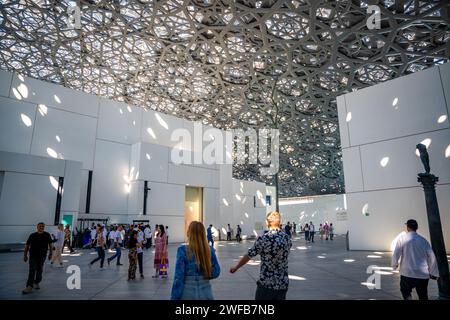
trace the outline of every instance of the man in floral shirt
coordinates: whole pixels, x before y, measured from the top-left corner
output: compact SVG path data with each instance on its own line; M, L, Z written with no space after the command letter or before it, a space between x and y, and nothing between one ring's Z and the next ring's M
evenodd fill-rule
M285 300L289 284L288 271L288 257L292 243L290 237L280 228L281 224L281 216L279 212L274 211L267 214L266 221L269 231L262 236L258 237L252 248L248 249L248 254L243 257L236 266L230 269L230 273L235 273L238 269L244 265L253 257L259 254L261 258L260 278L257 282L257 288L255 296L255 300Z

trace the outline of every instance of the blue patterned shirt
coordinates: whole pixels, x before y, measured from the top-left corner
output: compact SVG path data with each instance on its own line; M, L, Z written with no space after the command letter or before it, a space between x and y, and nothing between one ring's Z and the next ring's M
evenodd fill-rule
M248 249L248 256L252 258L259 254L261 257L260 277L257 283L266 288L276 290L284 290L288 289L289 282L288 273L288 257L292 243L291 239L286 233L279 229L273 229L275 230L270 230L262 236L258 237L252 248Z
M171 295L171 300L179 300L182 296L184 288L184 282L185 276L204 276L200 269L197 265L194 254L190 260L187 253L187 245L181 245L177 251L176 265L174 278ZM210 247L211 252L212 272L212 279L217 278L220 274L220 267L213 247Z

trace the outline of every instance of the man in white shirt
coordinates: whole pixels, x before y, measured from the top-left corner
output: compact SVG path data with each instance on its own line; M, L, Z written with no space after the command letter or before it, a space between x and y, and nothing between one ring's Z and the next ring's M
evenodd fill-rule
M116 258L117 258L116 266L121 266L122 264L120 263L121 253L121 247L123 240L123 236L121 231L123 230L122 226L119 226L116 231L111 231L111 233L114 233L114 246L116 250L116 253L112 256L107 259L108 266L109 264L110 266L110 262Z
M143 251L142 246L137 248L138 260L138 264L139 268L140 276L143 280L144 277L143 272ZM145 240L144 233L140 227L142 226L138 225L140 226L136 226L135 230L138 232L138 242L144 245Z
M314 243L315 227L312 221L310 221L309 229L310 233L309 231L310 242Z
M406 222L407 232L398 239L392 258L392 266L394 270L398 268L400 259L400 276L401 274L400 287L404 300L412 300L411 291L415 288L420 300L428 300L428 295L427 291L428 283L430 278L436 280L439 276L435 255L428 241L424 238L415 232L418 228L418 224L416 220L411 219Z
M144 230L144 234L146 241L146 249L149 249L151 246L152 234L151 229L149 225L146 225L146 226Z

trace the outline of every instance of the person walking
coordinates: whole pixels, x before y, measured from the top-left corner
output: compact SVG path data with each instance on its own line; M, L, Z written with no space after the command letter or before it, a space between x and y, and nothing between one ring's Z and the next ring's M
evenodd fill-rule
M220 267L213 247L208 245L208 241L205 233L205 229L202 222L192 221L188 228L187 235L188 241L186 245L182 245L178 248L174 280L171 293L171 300L214 300L209 280L217 278L220 274Z
M128 277L128 281L133 280L135 280L138 261L138 255L137 250L141 245L141 244L138 239L138 231L136 230L132 230L129 236L128 248L129 250L128 256L129 260Z
M231 241L232 228L231 227L229 223L227 226L227 241Z
M328 228L330 240L333 240L334 234L334 228L332 223L330 223L329 228Z
M107 260L108 266L114 259L118 259L116 261L116 265L119 266L124 265L120 263L121 254L123 238L122 232L123 228L122 226L119 226L115 232L113 240L114 240L114 247L116 251L114 255L108 258Z
M309 235L310 241L310 242L314 243L315 227L312 221L310 221L309 230L310 228L309 232L310 236Z
M149 248L151 248L152 242L152 234L151 230L150 225L147 224L144 230L144 234L146 243L145 247L148 251Z
M428 300L428 285L429 279L438 280L439 274L435 255L428 241L417 233L418 225L417 220L411 219L405 222L407 233L399 237L392 256L392 268L395 270L399 268L400 274L400 289L404 300L412 300L412 291L415 287L419 300Z
M211 223L207 229L207 236L208 244L210 244L213 248L214 246L214 240L212 232L212 228L213 226Z
M165 234L165 229L163 225L158 225L158 231L157 235L155 239L155 251L154 262L155 274L152 278L157 278L161 275L163 278L167 278L167 271L169 263L168 258L167 242L167 238ZM163 267L166 271L161 270Z
M323 240L324 233L324 229L321 223L319 226L319 232L321 240Z
M296 236L296 228L297 226L295 222L293 222L293 235Z
M139 243L139 244L137 247L137 254L139 270L140 276L142 280L144 278L143 269L143 248L145 244L145 238L144 233L138 225L135 230L137 231L138 235L137 239Z
M236 239L238 243L240 243L242 239L241 238L242 229L241 229L240 225L237 225L236 232Z
M329 236L329 227L327 222L325 222L323 226L325 236L325 240L328 240Z
M28 238L25 246L24 253L24 262L29 262L29 269L28 278L26 284L26 288L22 290L22 293L25 294L31 293L33 289L40 289L39 283L42 281L43 266L47 255L47 251L49 251L48 259L51 260L52 257L53 241L49 233L45 231L45 224L41 222L37 224L37 232L32 233Z
M110 251L114 248L115 242L116 231L114 227L112 227L108 234L108 248Z
M252 248L249 249L247 255L243 256L236 266L230 269L230 273L235 273L238 269L244 265L253 257L259 254L261 257L261 263L260 276L257 282L257 287L255 295L255 300L285 300L289 285L288 268L288 257L292 243L290 237L284 232L280 228L282 221L280 213L276 211L272 211L266 215L266 224L269 229L267 233L257 238Z
M308 223L306 223L304 227L305 239L306 242L309 242L310 238L310 229Z
M291 233L290 222L288 221L287 225L286 223L284 230L285 228L285 233L290 237L291 237Z
M52 257L51 262L52 266L55 262L58 263L60 267L63 267L62 253L64 246L65 237L64 226L63 224L59 224L57 228L57 230L54 234L54 240Z
M74 251L72 247L72 238L71 233L70 226L68 223L65 227L64 232L65 234L63 248L63 250L65 246L67 246L71 254L75 252Z
M100 260L100 268L103 269L103 266L105 258L106 240L104 234L104 228L105 227L101 226L97 228L97 234L95 244L96 242L96 252L97 250L98 257L93 260L89 263L89 267L93 267L91 266L96 262Z

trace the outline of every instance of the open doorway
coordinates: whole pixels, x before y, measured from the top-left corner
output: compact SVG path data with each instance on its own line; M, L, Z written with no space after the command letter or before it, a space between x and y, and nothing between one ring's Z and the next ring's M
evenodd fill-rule
M189 224L193 221L198 221L203 222L203 188L197 187L186 186L185 193L185 229L184 227L185 235L185 241L187 240L186 235Z

